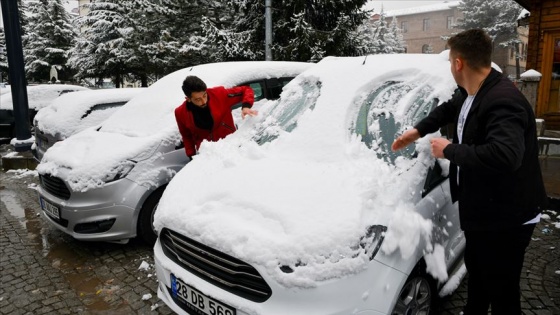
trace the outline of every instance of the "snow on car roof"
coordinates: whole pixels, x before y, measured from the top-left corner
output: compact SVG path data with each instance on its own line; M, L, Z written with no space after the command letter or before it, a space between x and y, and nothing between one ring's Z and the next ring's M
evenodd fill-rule
M28 105L30 109L38 110L49 105L52 101L63 93L85 90L89 88L75 85L55 84L43 84L41 85L27 86ZM11 92L0 95L0 109L6 109L13 110L13 105L12 94Z
M328 57L297 77L284 88L279 101L268 102L260 108L259 116L243 120L238 132L218 142L204 142L198 155L178 173L168 186L158 206L154 223L157 229L168 228L255 265L266 266L268 273L286 286L314 286L316 282L363 270L369 261L367 254L356 252L356 244L369 225L382 223L389 226L383 247L389 253L398 249L408 256L424 237L429 237L431 225L413 210L420 192L410 190L420 183L431 160L428 141L422 138L417 145L418 159L398 159L394 165L386 162L351 132L351 122L357 115L359 104L363 103L375 88L388 81L405 82L413 93L425 89L431 91L426 97L442 102L450 98L456 87L450 72L447 54L427 55L402 54L398 55L374 55L366 57ZM297 127L289 133L280 132L278 139L259 145L251 139L258 128L274 128L274 108L314 93L320 90L315 104L307 107L297 121ZM413 103L408 94L400 99L388 97L382 110L389 112L398 120L403 121L406 111ZM279 270L280 265L301 265L292 273L284 273Z
M200 77L208 87L219 86L229 87L260 78L295 76L312 65L307 63L295 62L280 62L252 61L250 62L232 62L205 64L179 70L164 77L149 87L149 92L133 99L103 124L102 130L106 132L117 133L135 137L149 136L164 129L175 132L177 128L174 115L174 109L184 101L185 96L181 89L182 83L186 76L193 75Z
M173 110L184 101L185 97L181 89L184 78L188 75L196 75L205 81L208 87L220 85L228 87L260 78L295 76L314 64L295 62L280 62L254 61L252 62L231 62L207 64L182 69L170 74L159 80L142 93L120 108L103 123L99 131L87 129L71 136L64 141L54 144L44 155L41 163L36 169L41 173L58 174L61 169L70 170L65 175L74 190L82 191L103 185L103 178L120 164L126 161L155 150L162 143L177 143L181 141Z
M146 90L145 88L121 88L117 89L111 89L91 90L81 91L70 94L64 94L56 99L48 106L39 110L35 118L37 122L37 126L43 132L53 135L59 134L65 136L70 135L91 126L97 125L106 119L106 115L99 115L93 112L86 117L82 117L96 105L126 102L133 97ZM114 111L116 108L101 109L103 111Z

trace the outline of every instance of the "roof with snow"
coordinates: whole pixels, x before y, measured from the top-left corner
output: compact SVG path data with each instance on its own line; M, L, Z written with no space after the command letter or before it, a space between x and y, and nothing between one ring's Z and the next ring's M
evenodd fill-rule
M459 5L461 1L444 1L436 4L416 7L406 8L404 9L392 10L385 12L386 16L389 17L409 15L429 12L442 11L451 9L455 8Z

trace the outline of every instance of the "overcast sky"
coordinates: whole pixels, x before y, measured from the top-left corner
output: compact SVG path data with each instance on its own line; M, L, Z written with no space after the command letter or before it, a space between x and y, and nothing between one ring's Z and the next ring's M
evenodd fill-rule
M375 13L381 13L381 7L385 11L407 8L422 6L441 3L448 2L443 0L420 0L412 1L390 0L370 0L366 7L369 9L373 8Z

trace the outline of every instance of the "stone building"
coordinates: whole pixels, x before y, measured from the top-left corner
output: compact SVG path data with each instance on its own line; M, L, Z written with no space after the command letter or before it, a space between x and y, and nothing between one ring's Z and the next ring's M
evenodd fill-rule
M464 16L458 7L460 1L441 1L443 2L431 5L389 11L385 12L386 16L388 20L397 19L397 23L401 29L406 46L406 53L439 53L446 49L446 41L448 37L462 30L455 28L456 23ZM519 62L519 70L517 66L516 55L514 49L508 48L503 48L496 44L494 48L493 60L510 78L514 79L521 73L525 72L526 62L526 56L528 37L528 26L522 26L517 28L522 42L519 48L520 57ZM380 18L378 14L375 14L372 19Z

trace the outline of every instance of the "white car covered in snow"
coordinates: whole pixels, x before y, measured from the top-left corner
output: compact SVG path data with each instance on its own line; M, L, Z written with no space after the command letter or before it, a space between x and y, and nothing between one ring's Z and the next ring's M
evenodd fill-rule
M34 119L35 141L33 148L33 154L38 161L40 161L46 150L59 141L61 141L80 131L100 124L133 97L146 90L145 88L121 88L117 89L106 89L81 91L70 94L62 95L54 100L50 105L39 110Z
M428 314L433 297L455 289L465 271L462 262L464 238L459 226L457 205L451 202L447 172L450 164L432 158L427 137L403 151L393 152L389 148L395 138L453 95L456 85L451 75L447 53L418 55L407 54L360 57L327 58L297 77L285 87L279 100L261 104L259 117L241 124L238 132L220 142L203 144L198 155L174 177L160 200L153 224L160 233L154 249L156 270L159 283L158 296L178 314L276 315Z
M153 226L153 216L161 195L172 177L190 161L185 152L175 118L174 109L184 101L185 96L181 88L183 80L189 75L199 76L210 87L248 85L254 89L256 102L279 97L283 85L313 64L294 62L260 62L231 62L200 65L179 70L162 78L120 108L99 126L81 131L56 144L46 151L37 169L39 174L39 196L43 217L52 225L79 240L88 241L107 241L125 243L131 238L139 236L151 244L156 241L156 235Z
M88 88L76 85L56 84L41 84L41 85L27 86L27 92L29 116L29 121L31 125L35 116L39 110L49 105L53 100L62 95L68 93L85 90L89 90ZM13 100L11 91L9 88L7 92L0 95L0 137L14 137L15 133L14 128L15 124L15 120L13 112Z

